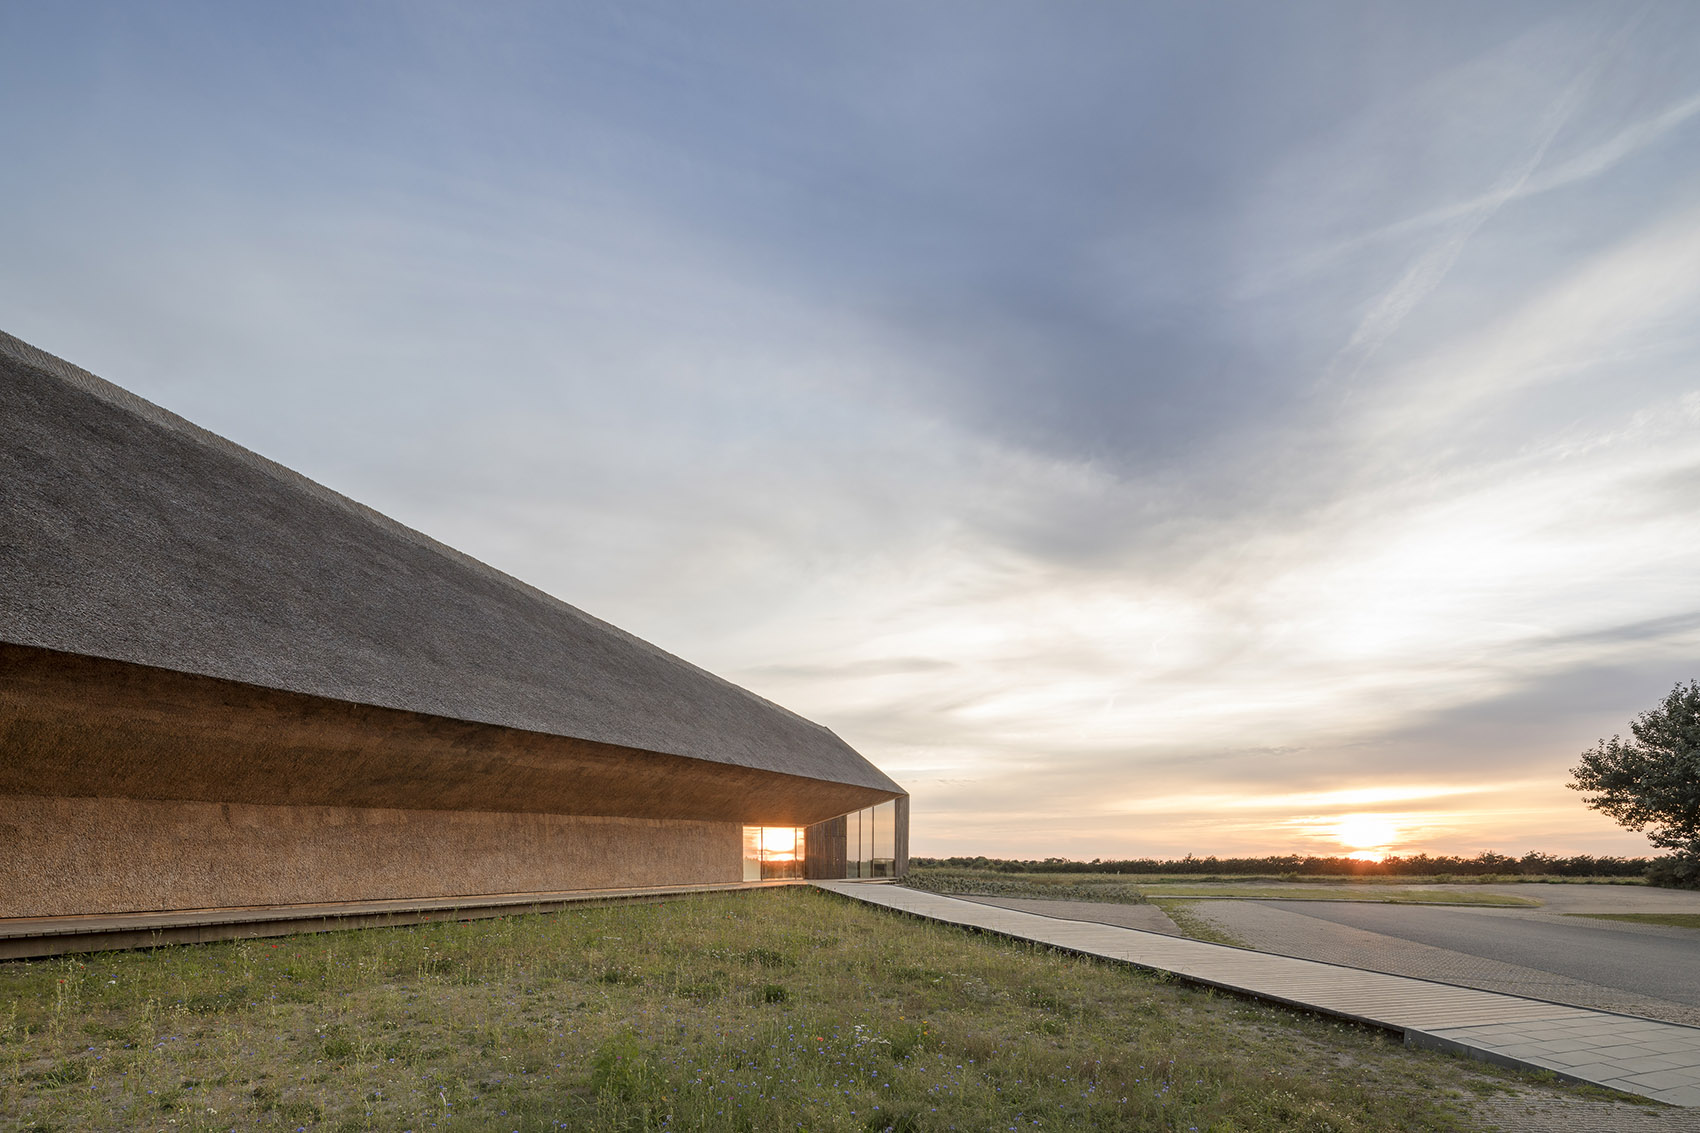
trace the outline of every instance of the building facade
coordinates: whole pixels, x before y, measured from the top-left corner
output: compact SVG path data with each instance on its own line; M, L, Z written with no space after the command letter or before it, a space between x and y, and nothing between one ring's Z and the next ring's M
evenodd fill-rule
M907 859L907 794L833 733L10 336L0 335L0 919L736 883L770 878L898 875Z

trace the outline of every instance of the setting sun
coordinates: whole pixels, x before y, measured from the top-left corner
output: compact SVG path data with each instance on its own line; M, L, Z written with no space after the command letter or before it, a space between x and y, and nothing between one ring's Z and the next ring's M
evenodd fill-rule
M1357 814L1342 817L1335 825L1333 837L1343 846L1354 852L1348 856L1358 860L1380 860L1392 843L1398 838L1400 831L1396 824L1383 816L1368 814Z

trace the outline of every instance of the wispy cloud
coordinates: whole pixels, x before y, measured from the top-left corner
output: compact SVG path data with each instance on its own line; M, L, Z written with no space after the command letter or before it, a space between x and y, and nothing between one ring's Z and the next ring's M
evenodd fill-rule
M1648 10L1645 6L1604 41L1578 73L1560 91L1535 126L1523 154L1504 168L1491 188L1468 203L1448 206L1439 238L1417 256L1398 280L1372 302L1349 340L1330 366L1330 378L1355 379L1369 360L1401 326L1414 308L1441 285L1474 235L1505 205L1529 192L1532 180L1558 137L1582 104L1602 69L1617 61L1634 31L1643 21ZM1600 147L1584 165L1568 170L1575 180L1584 168L1593 176L1632 150L1624 143L1612 148ZM1686 114L1658 130L1642 123L1619 137L1645 144L1686 118ZM1428 216L1437 219L1437 211L1431 210Z
M1656 146L1700 116L1700 93L1679 99L1656 113L1617 128L1609 137L1572 156L1542 169L1538 163L1513 189L1496 188L1466 199L1447 203L1310 251L1300 253L1282 265L1279 273L1259 282L1262 289L1325 270L1338 270L1344 260L1375 246L1481 217L1489 217L1505 205L1588 181L1611 171L1618 165ZM1486 221L1482 219L1473 224L1472 231Z

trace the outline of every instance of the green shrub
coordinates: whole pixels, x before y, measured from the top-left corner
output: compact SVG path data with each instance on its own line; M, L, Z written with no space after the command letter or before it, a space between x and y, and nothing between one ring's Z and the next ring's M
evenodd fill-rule
M1692 889L1700 888L1700 858L1673 854L1653 860L1647 868L1645 876L1649 884L1662 887Z

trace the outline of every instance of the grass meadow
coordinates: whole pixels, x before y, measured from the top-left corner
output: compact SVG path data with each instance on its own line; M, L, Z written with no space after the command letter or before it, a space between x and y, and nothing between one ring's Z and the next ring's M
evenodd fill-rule
M1407 1049L1381 1033L1170 983L1154 975L900 917L798 887L514 917L0 963L0 1129L27 1130L541 1131L893 1131L1130 1130L1311 1133L1470 1129L1473 1098L1525 1088L1509 1073Z

